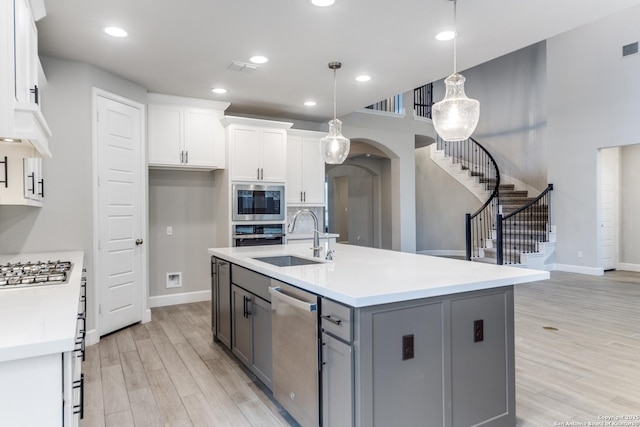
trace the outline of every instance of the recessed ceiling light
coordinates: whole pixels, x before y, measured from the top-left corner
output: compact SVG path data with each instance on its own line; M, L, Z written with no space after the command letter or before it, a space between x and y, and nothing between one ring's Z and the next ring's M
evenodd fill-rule
M316 101L308 100L310 101L306 101L305 100L304 105L310 107L318 105Z
M257 55L250 58L249 57L250 62L251 62L255 64L263 64L267 62L268 62L268 58L264 57L266 56Z
M325 7L333 5L335 2L335 0L311 0L312 4L319 7Z
M109 35L113 37L121 38L129 36L128 35L128 34L124 29L117 27L115 27L111 26L113 27L108 27L104 28L104 32Z
M227 90L225 88L217 87L210 90L214 93L219 94L223 94L227 93Z
M439 33L436 35L436 39L440 41L446 41L454 39L456 35L455 31L449 30L448 31L444 31Z
M363 74L364 75L359 75L355 77L355 80L359 82L367 82L371 80L371 76Z

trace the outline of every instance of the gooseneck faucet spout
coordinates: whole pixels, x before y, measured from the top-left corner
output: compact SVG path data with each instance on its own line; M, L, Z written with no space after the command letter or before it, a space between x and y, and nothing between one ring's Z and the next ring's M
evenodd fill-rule
M314 223L313 248L313 256L319 259L320 255L320 251L321 247L319 241L318 223L318 219L316 215L312 211L308 209L303 209L296 212L293 217L292 221L288 228L288 232L290 233L294 231L296 223L298 216L304 213L309 214L312 216Z

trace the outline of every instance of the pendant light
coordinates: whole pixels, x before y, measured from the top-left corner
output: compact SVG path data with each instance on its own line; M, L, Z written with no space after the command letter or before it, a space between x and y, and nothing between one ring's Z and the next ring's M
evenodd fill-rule
M333 105L334 113L334 119L329 121L329 131L328 135L320 139L320 148L323 159L327 164L342 164L346 159L349 153L350 147L350 140L342 135L341 130L342 122L336 118L336 70L341 68L341 62L330 62L328 65L329 69L332 69L334 73L334 101Z
M445 96L443 100L434 104L432 108L432 120L435 130L442 139L446 141L459 141L468 139L475 129L478 123L480 106L477 100L468 98L465 94L464 87L465 78L461 75L457 73L456 48L457 32L453 40L454 50L454 65L453 74L445 79ZM453 0L454 18L454 31L457 31L457 25L456 7L457 1Z

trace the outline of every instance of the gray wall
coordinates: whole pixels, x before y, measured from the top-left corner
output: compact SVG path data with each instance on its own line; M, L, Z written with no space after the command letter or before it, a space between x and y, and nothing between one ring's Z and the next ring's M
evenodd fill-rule
M461 184L440 168L430 157L431 146L416 149L416 215L417 251L465 251L465 214L474 212L483 204Z
M0 206L0 252L6 253L75 250L85 250L85 264L90 278L93 273L92 236L92 155L91 88L95 86L141 103L146 103L146 90L138 85L84 63L43 57L42 64L49 83L42 88L42 108L53 135L49 145L54 158L42 160L46 189L46 197L43 208L11 206ZM95 299L95 283L88 282L88 330L94 329L96 316L93 310Z
M215 217L214 212L214 174L209 172L149 170L149 248L149 297L210 290L210 263L206 248L215 247L214 224ZM182 287L166 289L166 273L182 272ZM173 235L167 237L166 230L169 225L173 228Z
M640 143L640 121L638 117L640 106L640 54L622 58L622 46L640 39L636 24L640 21L640 7L636 7L553 38L547 41L548 157L548 178L555 186L553 198L553 216L557 229L556 261L559 266L566 265L582 267L583 271L597 273L601 267L598 234L597 148L635 144ZM578 251L585 256L578 258Z
M620 210L620 263L633 264L640 268L640 215L637 214L640 210L640 145L632 145L621 148L621 166L620 171L621 175Z
M546 42L541 42L464 71L459 72L466 78L465 87L467 96L480 101L480 120L472 137L485 146L494 157L502 174L512 177L542 191L547 185L547 153L545 132L546 118ZM434 101L440 101L444 96L444 81L434 82Z

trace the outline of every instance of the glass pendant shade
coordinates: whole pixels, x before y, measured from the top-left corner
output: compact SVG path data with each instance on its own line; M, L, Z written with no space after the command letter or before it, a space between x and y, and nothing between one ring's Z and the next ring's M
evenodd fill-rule
M468 139L474 131L478 123L480 106L479 101L469 98L465 95L464 86L465 79L462 75L455 73L445 79L446 90L444 99L434 104L432 108L432 120L435 130L442 139L446 141L459 141Z
M342 164L346 159L349 153L350 147L350 140L342 135L341 130L342 123L339 119L334 119L329 122L329 131L328 135L320 139L320 147L322 156L326 164Z

